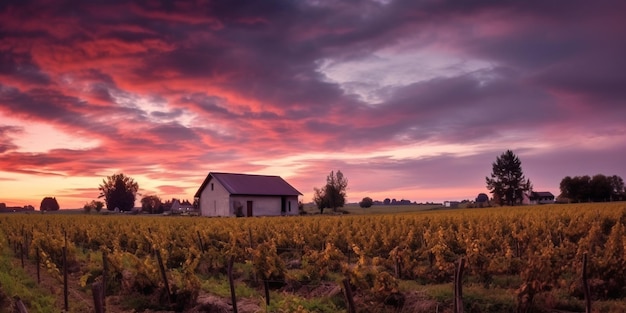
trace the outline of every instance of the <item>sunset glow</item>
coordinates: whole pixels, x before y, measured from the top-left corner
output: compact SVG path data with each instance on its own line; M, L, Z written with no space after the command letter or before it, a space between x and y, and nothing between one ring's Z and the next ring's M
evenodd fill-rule
M392 198L423 202L471 199L486 191L485 180L495 159L508 148L518 155L535 190L559 194L559 183L564 176L604 174L626 176L626 26L623 1L514 2L404 1L247 1L139 2L68 2L38 1L5 1L0 4L0 201L10 206L38 206L44 196L55 196L62 208L77 208L98 197L98 186L106 176L121 172L139 182L140 194L191 200L209 171L280 175L305 195L300 200L311 202L313 187L321 187L330 171L341 170L348 179L348 202L357 202L367 195L377 200Z

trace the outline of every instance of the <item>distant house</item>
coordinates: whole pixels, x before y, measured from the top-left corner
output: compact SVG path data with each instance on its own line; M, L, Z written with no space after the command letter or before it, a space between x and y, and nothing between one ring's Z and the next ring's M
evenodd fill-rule
M191 212L194 212L195 210L194 206L188 201L184 200L186 201L180 202L179 200L175 199L174 200L171 205L171 209L170 210L172 214L179 214Z
M220 173L210 172L194 196L198 200L200 215L205 216L265 216L298 215L298 196L303 195L279 176L256 175L232 173Z
M444 207L454 208L458 208L460 203L459 201L444 201Z
M555 201L555 196L550 192L531 192L528 196L529 205L530 204L547 204L554 203Z

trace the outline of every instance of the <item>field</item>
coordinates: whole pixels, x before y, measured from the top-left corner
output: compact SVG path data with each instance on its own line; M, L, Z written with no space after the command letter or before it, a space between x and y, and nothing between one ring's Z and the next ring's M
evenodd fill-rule
M452 312L454 270L457 260L465 258L465 270L462 279L464 312L581 312L585 310L581 276L583 255L588 257L588 280L593 312L624 312L626 295L626 203L554 205L475 209L435 210L431 207L397 208L396 212L355 208L353 214L262 218L216 218L62 214L0 214L0 307L10 307L14 296L19 296L30 312L59 312L64 306L63 268L68 272L68 308L70 312L94 311L91 289L94 283L105 283L107 312L175 311L200 312L233 312L228 272L232 277L238 312L348 312L346 285L352 294L356 312ZM36 282L37 262L41 271L41 283Z

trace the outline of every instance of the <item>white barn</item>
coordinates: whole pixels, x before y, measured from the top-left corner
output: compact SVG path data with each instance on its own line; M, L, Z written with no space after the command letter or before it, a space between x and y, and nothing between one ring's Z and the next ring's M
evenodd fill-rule
M203 182L194 197L198 199L200 216L265 216L298 215L298 196L303 195L279 176L274 176L210 172Z

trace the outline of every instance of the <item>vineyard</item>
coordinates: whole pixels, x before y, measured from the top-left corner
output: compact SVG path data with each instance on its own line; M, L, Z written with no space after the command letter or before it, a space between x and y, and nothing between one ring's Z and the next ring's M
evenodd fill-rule
M96 215L30 214L0 216L1 248L14 259L22 258L29 264L38 263L42 273L64 284L64 270L79 283L75 288L89 294L95 282L104 285L105 307L114 306L126 311L233 312L233 297L241 312L452 312L454 269L460 259L464 259L463 304L464 312L525 312L584 311L584 290L581 278L583 255L587 257L587 275L594 312L624 312L626 295L626 203L554 205L436 211L398 214L253 218L211 218ZM69 303L69 312L78 312L95 308ZM229 276L232 280L232 295L229 289ZM345 296L349 287L350 298Z

